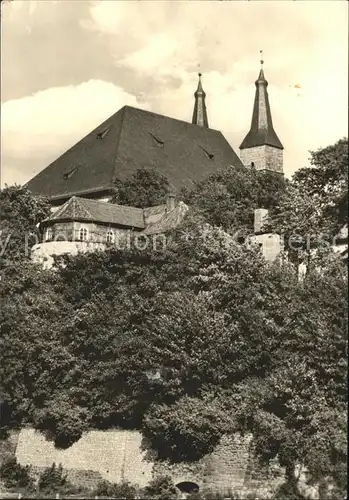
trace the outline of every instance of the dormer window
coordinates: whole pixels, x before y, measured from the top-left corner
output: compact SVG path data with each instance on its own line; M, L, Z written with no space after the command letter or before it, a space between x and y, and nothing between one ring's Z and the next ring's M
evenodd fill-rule
M115 237L114 232L113 230L109 229L106 234L106 242L110 244L115 242L114 241Z
M63 178L64 180L68 180L78 169L78 167L76 167L72 168L72 169L68 171L63 174Z
M164 141L163 141L157 137L153 134L149 132L149 134L153 139L155 144L159 147L163 147L164 145Z
M200 146L200 147L204 152L208 159L213 160L215 155L207 151L207 150Z
M53 233L52 228L48 228L46 231L45 241L52 241L53 237Z
M81 228L79 231L79 240L82 241L87 241L88 239L88 230L85 228Z
M107 128L97 133L97 139L102 139L109 133L110 129L111 128Z

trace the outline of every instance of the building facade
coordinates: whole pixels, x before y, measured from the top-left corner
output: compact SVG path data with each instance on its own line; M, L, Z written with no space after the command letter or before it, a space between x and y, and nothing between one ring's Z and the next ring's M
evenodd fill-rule
M143 209L139 208L113 204L102 201L73 196L40 224L41 242L32 247L32 261L43 264L45 268L49 268L53 265L54 257L66 253L74 255L80 252L103 250L112 246L119 249L126 249L132 243L142 248L150 244L156 248L165 241L159 239L159 235L166 237L166 233L177 226L181 222L189 208L182 202L177 202L174 197L169 196L165 204Z
M28 182L27 187L34 194L47 195L51 204L52 216L41 223L43 241L33 247L33 259L51 265L53 255L102 249L124 237L127 231L139 232L162 231L176 226L186 210L182 203L169 218L169 207L152 207L143 210L133 207L122 207L108 203L117 191L117 183L142 168L152 169L166 176L174 193L185 187L189 189L212 173L230 165L254 167L258 170L270 170L283 174L283 147L274 130L272 120L266 81L262 67L256 83L256 91L250 130L240 146L240 159L221 132L209 128L208 118L204 92L200 74L197 88L194 94L195 99L192 124L147 111L125 106L101 124ZM257 237L263 240L262 248L267 247L271 240L263 235ZM267 252L269 256L275 253L275 249Z

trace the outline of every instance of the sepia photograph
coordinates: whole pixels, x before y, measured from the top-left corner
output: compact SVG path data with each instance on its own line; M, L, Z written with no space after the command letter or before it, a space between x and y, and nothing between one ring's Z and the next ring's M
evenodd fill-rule
M0 0L1 48L0 253L0 499L277 500L343 500L347 499L348 377L348 1L337 0Z

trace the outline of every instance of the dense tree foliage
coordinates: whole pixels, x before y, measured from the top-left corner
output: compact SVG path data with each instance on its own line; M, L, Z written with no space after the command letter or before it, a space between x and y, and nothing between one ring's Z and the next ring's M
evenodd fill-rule
M43 197L33 197L28 189L16 185L14 186L6 186L0 193L0 269L9 264L30 257L30 247L37 242L39 237L37 224L44 219L50 214L50 207L47 199Z
M318 206L322 224L329 227L335 233L346 223L348 223L348 138L343 138L333 145L311 152L311 167L299 169L294 175L293 180L300 192L306 193L313 199L313 203Z
M277 206L281 197L285 190L288 183L282 176L273 172L261 172L251 168L231 166L211 175L199 184L190 192L183 190L181 194L190 207L203 217L207 223L224 228L225 230L246 232L250 235L253 228L253 222L254 208L269 208Z
M115 184L117 192L112 201L117 204L126 205L142 208L159 205L165 202L170 189L170 184L165 176L153 169L140 168L132 176L124 180L117 180Z
M241 244L235 237L235 228L250 230L254 208L263 205L276 211L293 189L300 195L299 180L287 183L266 173L228 169L213 176L186 195L194 209L180 227L167 235L166 244L156 249L149 238L147 249L138 250L136 240L131 240L129 248L111 248L106 251L58 258L54 269L46 272L22 259L15 265L6 265L1 283L1 349L4 361L0 368L1 398L6 417L1 424L7 426L28 422L53 436L57 446L68 447L87 429L117 426L141 429L162 457L178 460L194 460L213 450L224 434L239 431L253 433L257 453L267 461L276 456L286 468L288 482L294 481L296 464L306 465L312 481L326 481L324 489L332 483L338 493L345 490L346 443L347 291L347 269L335 255L325 256L300 283L290 262L265 262L257 247ZM263 182L274 187L257 192ZM302 201L309 199L305 187Z
M344 225L348 224L348 139L341 139L335 144L326 148L311 153L311 167L301 169L297 171L281 197L277 205L271 206L270 221L271 229L284 235L286 250L290 251L290 257L299 256L300 260L309 259L310 255L314 255L313 248L325 251L335 242L335 238Z

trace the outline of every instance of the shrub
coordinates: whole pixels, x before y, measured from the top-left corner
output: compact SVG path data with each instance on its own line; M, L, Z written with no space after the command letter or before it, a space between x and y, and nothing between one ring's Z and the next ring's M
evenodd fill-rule
M144 496L149 498L154 498L160 500L172 500L178 498L179 493L172 480L170 476L160 476L153 479L145 489L144 492Z
M296 481L290 480L292 481L287 481L281 484L275 493L273 497L273 500L305 500L305 498L298 490Z
M38 487L39 485L39 490L47 492L57 491L55 492L61 491L63 487L67 484L67 479L63 472L63 469L61 464L57 467L54 462L51 467L44 470L41 474L39 478Z
M124 481L119 484L115 483L112 483L108 481L101 481L97 486L97 488L93 491L92 496L108 497L128 499L134 499L137 493L137 488L133 485L128 482Z
M30 475L30 467L26 466L24 467L17 463L16 458L12 457L5 460L0 467L0 477L3 481L6 488L10 489L17 488L26 488L31 489L33 486L33 481Z

